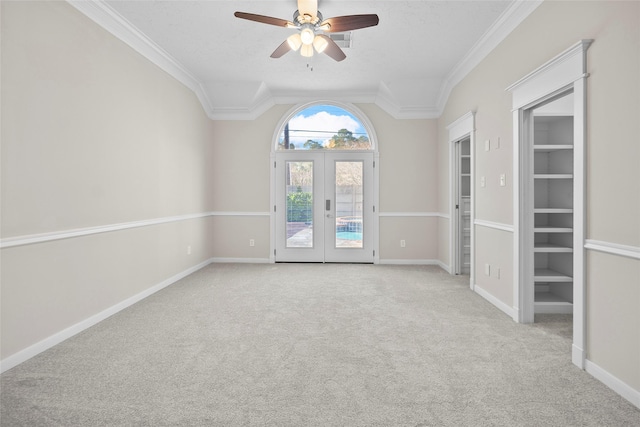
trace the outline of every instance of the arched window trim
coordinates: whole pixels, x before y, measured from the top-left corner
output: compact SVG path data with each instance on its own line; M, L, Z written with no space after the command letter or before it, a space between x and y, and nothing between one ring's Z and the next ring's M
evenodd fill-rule
M360 151L378 152L377 137L373 125L365 114L358 108L352 104L333 101L320 100L296 105L285 114L279 121L274 133L272 140L272 146L271 150L273 153L284 150L277 150L280 135L283 131L286 124L295 116L301 112L311 107L319 105L331 105L345 110L354 115L361 123L364 127L368 135L372 148L369 150L357 150Z

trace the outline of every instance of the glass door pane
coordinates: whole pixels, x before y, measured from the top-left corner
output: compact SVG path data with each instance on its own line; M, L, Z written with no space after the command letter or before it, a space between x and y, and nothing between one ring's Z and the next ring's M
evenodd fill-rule
M286 248L313 248L313 224L314 220L313 203L313 162L309 161L287 161L285 173L286 185Z
M363 248L363 161L337 161L335 166L335 248Z
M325 262L356 262L369 263L374 261L373 226L373 153L349 153L327 152L325 156L325 198L324 203L325 241Z
M327 152L307 150L278 152L275 161L275 249L275 262L359 262L370 263L374 261L373 242L373 152Z
M273 207L275 215L275 241L274 254L276 262L324 262L324 256L324 172L324 154L320 152L290 150L292 151L277 153L275 160L275 206Z

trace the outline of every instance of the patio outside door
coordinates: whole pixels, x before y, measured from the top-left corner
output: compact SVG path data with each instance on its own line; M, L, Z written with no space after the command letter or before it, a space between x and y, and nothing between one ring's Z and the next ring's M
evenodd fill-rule
M373 230L373 152L310 151L277 153L276 158L276 228L276 262L323 262L372 263L374 259Z

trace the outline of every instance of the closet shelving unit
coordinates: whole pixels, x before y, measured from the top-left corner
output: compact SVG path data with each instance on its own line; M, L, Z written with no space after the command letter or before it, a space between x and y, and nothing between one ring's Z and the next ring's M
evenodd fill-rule
M533 154L534 218L534 243L533 252L535 269L533 280L535 288L534 313L571 313L573 296L573 118L569 116L535 116Z
M460 241L461 255L461 274L470 274L471 258L471 248L470 244L471 226L471 164L470 138L459 141L460 146L459 149L459 193L460 197L459 206Z

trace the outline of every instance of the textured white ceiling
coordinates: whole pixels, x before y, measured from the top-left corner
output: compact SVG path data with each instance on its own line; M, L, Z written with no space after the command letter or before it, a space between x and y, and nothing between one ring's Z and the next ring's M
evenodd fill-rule
M103 3L181 64L198 80L215 115L243 118L254 116L276 103L295 103L318 99L352 102L376 102L395 116L435 116L441 107L443 89L458 64L477 46L477 42L501 20L512 5L513 1L405 1L319 0L319 9L325 18L353 14L377 13L380 19L379 26L353 31L353 47L344 50L348 58L338 63L325 55L315 55L310 61L293 51L278 59L271 59L270 54L286 37L296 31L235 18L232 13L239 11L266 15L291 20L297 4L295 0L255 1L203 0L138 1L112 0Z

